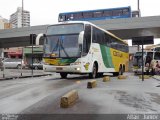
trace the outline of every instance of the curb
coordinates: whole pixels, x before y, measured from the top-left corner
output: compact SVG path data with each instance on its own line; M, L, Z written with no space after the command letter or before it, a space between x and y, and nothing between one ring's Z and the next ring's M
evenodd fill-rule
M24 78L37 77L46 76L51 75L53 74L44 74L42 75L36 75L30 76L32 75L24 76L18 76L10 77L3 78L1 79L0 77L0 81L7 80L15 79L20 78Z

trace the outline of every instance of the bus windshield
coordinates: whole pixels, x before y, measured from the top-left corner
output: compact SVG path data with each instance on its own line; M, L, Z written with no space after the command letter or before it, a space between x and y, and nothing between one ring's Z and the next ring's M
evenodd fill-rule
M136 52L136 54L134 56L133 62L133 66L140 66L138 67L142 66L142 52ZM146 55L146 53L143 54Z
M48 57L63 58L76 57L80 57L80 53L81 49L79 43L78 38L79 40L79 34L82 30L83 32L83 24L69 24L65 25L57 25L49 27L47 33L46 41L44 46L44 50L45 52L44 57Z

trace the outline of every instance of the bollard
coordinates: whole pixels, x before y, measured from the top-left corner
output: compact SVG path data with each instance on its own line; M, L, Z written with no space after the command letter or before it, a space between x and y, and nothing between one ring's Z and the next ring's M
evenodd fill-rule
M103 82L105 82L110 81L110 77L109 76L105 76L104 78L103 76Z
M128 76L120 75L119 74L118 79L126 79L127 77Z
M93 88L97 86L97 81L95 80L93 80L89 82L88 81L87 88Z
M78 96L78 92L75 90L73 90L69 92L68 93L61 97L60 106L62 108L67 108L73 105L74 104L75 104L79 97Z
M144 79L149 79L151 77L148 75L144 75ZM142 75L139 75L139 79L142 79Z

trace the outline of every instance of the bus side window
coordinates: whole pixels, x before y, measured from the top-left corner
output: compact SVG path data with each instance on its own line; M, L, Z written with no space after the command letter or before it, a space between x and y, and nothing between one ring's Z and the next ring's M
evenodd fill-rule
M154 59L156 60L160 60L160 52L155 52Z
M123 8L123 15L129 15L129 9L125 8L124 10Z
M83 51L82 55L84 56L87 55L87 54L89 51L91 43L91 26L90 25L86 25L85 28L84 36L83 45Z
M122 16L122 10L113 10L113 16Z
M105 12L104 10L103 16L106 17L111 17L112 15L112 11L110 11L106 10Z

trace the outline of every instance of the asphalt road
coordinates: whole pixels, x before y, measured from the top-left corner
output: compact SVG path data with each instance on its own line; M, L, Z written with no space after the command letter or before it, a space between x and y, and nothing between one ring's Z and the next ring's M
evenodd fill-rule
M160 87L155 87L160 85L160 81L158 81L152 78L146 80L142 82L138 77L130 73L125 74L129 77L124 80L118 80L117 77L111 77L111 81L107 82L102 82L102 78L97 78L97 87L92 89L87 89L87 82L91 80L86 76L80 76L72 75L67 79L60 79L59 75L48 76L35 78L16 79L12 80L0 81L0 113L3 114L11 113L12 114L126 114L133 113L131 114L142 113L153 113L155 114L160 113ZM60 99L64 94L73 89L77 90L79 95L79 99L73 107L67 108L60 108Z

